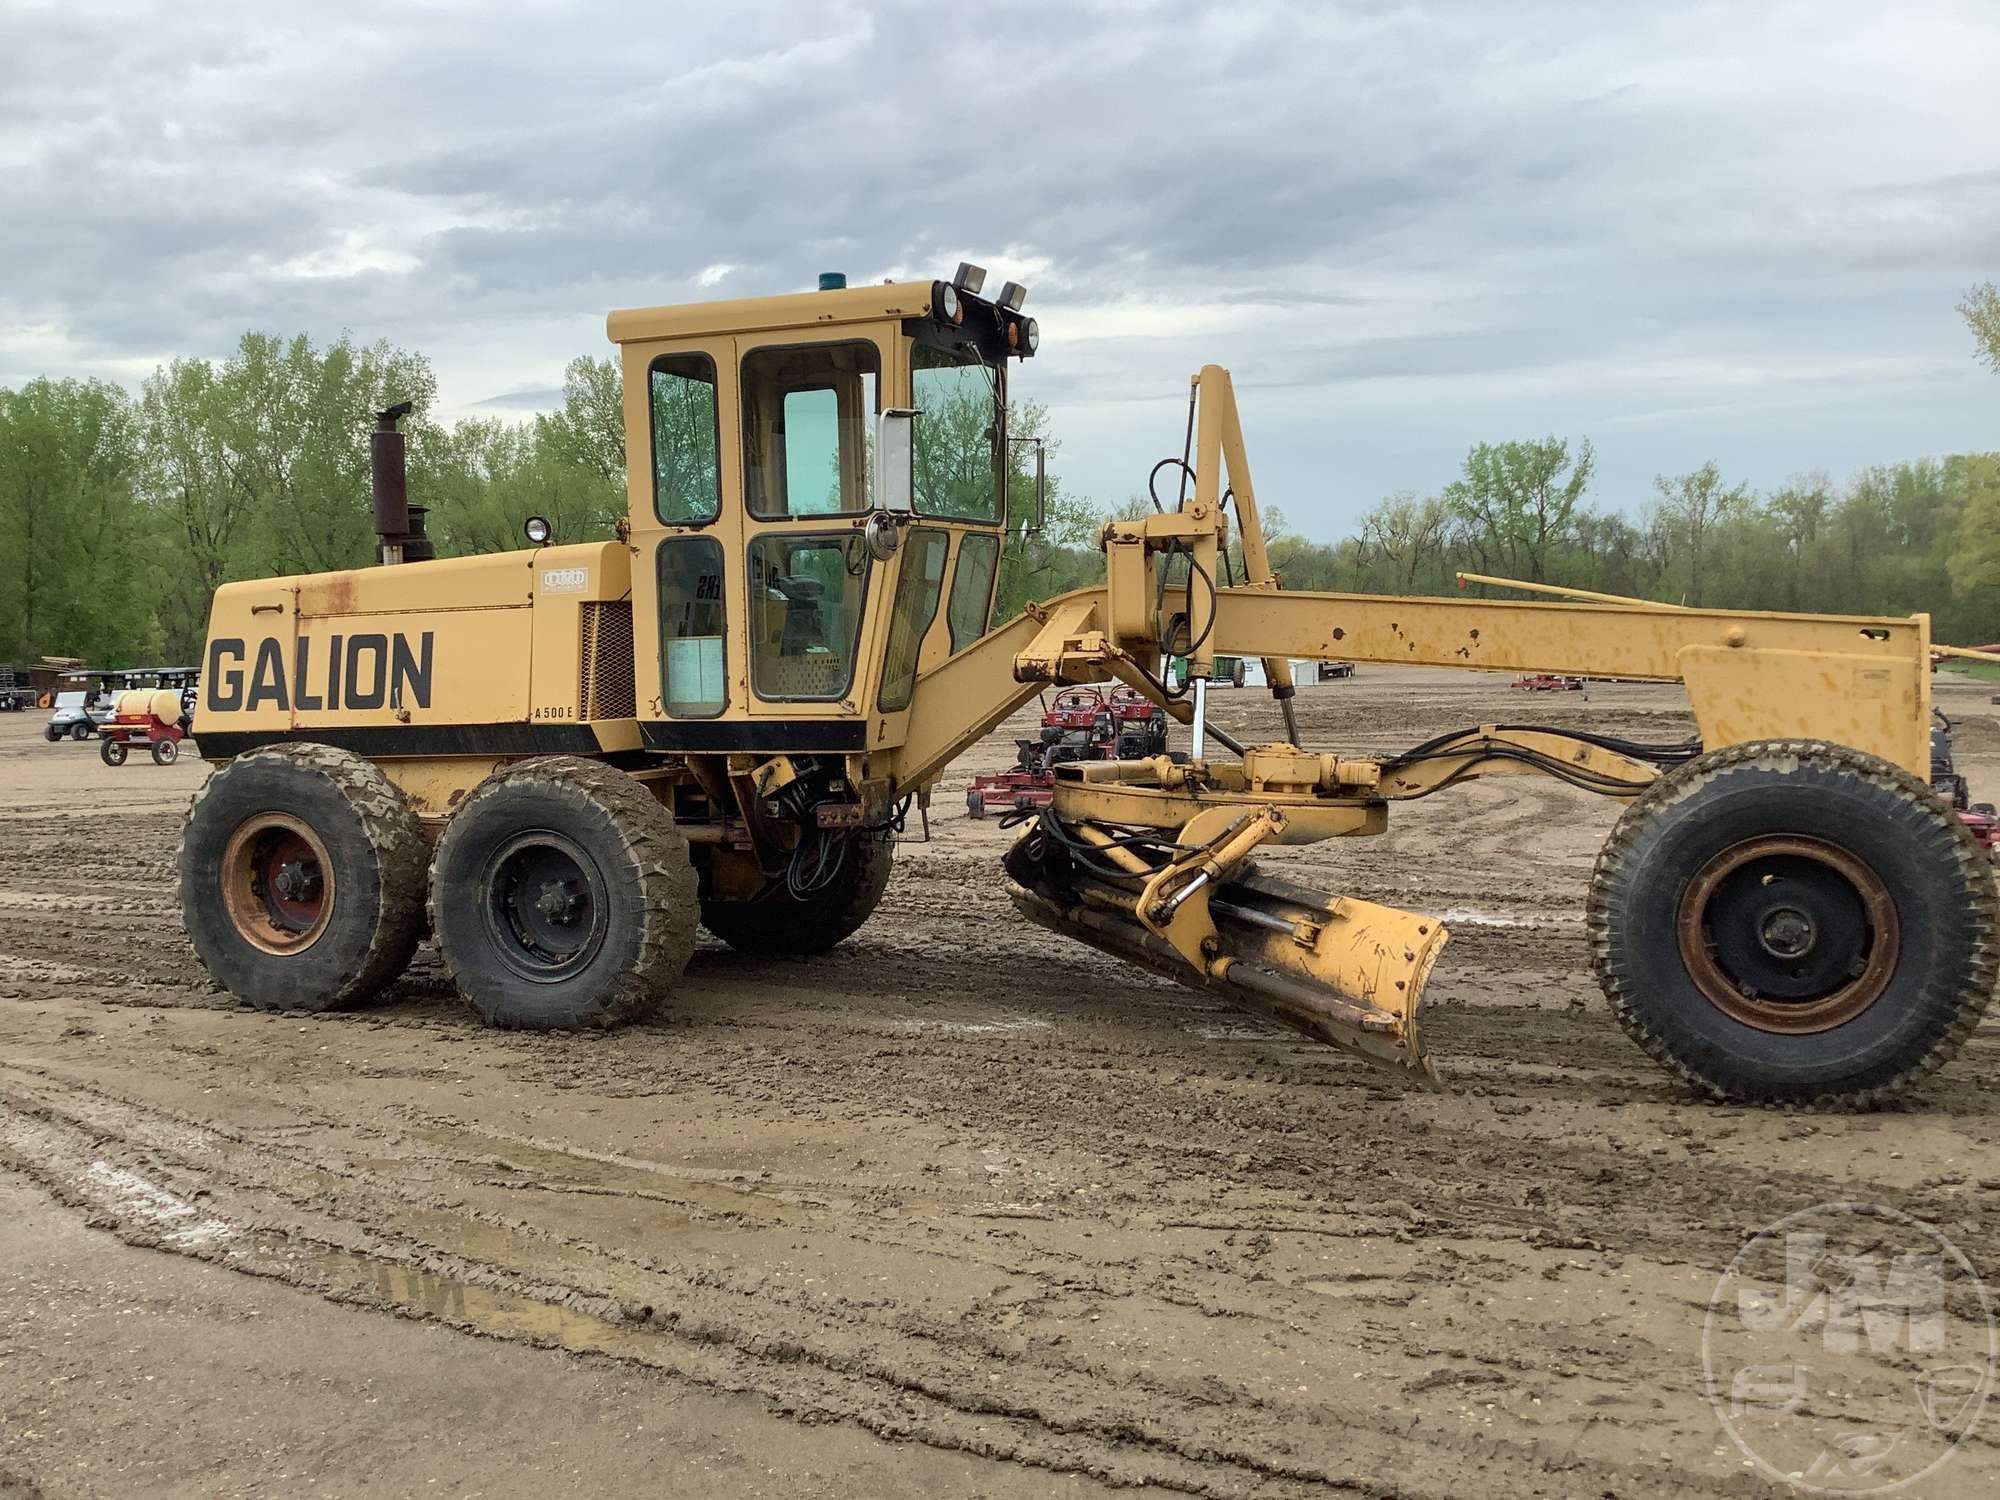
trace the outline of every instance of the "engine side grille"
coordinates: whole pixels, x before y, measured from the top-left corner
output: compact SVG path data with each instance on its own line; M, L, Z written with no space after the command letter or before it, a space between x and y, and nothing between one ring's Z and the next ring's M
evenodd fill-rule
M630 600L586 603L581 605L579 702L584 720L634 718L636 710L632 613Z

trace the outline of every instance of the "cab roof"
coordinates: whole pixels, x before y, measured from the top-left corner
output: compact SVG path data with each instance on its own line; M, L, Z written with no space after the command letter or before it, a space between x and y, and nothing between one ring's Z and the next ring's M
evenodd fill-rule
M935 282L929 280L615 311L607 317L607 335L611 342L622 344L722 334L804 328L926 316L932 311Z

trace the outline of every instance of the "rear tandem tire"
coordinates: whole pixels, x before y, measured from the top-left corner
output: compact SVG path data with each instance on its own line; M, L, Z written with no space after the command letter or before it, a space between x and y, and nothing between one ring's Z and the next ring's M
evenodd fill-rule
M703 900L700 918L709 931L736 950L753 955L811 956L827 952L858 930L877 907L890 877L894 859L894 841L867 833L852 834L840 874L827 886L803 900L792 898L781 881L763 896L747 901Z
M431 925L438 948L461 993L490 1026L565 1031L614 1026L652 1011L680 977L693 950L698 907L696 877L684 839L668 811L639 781L597 760L558 756L519 762L492 774L466 798L445 828L432 865Z
M405 969L421 935L426 844L405 799L378 767L351 752L324 745L300 743L267 748L237 758L208 778L189 806L178 855L180 898L187 935L210 974L231 994L258 1009L325 1011L366 1001Z
M1705 754L1661 778L1626 810L1597 860L1587 909L1593 966L1620 1025L1652 1057L1713 1098L1755 1103L1866 1108L1881 1103L1949 1061L1984 1016L2000 965L2000 904L1993 867L1955 814L1923 782L1877 757L1819 740L1775 740L1744 743Z

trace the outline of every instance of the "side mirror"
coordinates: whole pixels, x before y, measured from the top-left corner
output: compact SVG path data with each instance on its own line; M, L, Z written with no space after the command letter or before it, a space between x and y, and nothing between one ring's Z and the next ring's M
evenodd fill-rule
M1034 532L1038 537L1044 528L1046 494L1045 449L1041 441L1037 440L1035 446L1035 509Z
M1032 522L1024 527L1024 534L1028 536L1039 536L1045 525L1046 495L1046 465L1045 440L1041 437L1007 438L1008 443L1028 443L1033 445L1035 456L1035 478L1034 511ZM1007 468L1011 487L1011 464Z
M878 418L875 451L873 509L907 515L913 511L913 445L914 423L919 413L916 409L888 408Z

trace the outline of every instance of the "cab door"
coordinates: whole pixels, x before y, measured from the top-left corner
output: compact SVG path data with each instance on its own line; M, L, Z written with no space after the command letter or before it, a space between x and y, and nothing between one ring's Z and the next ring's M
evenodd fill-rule
M650 748L665 750L729 749L726 720L743 709L741 620L730 618L731 581L739 576L741 479L731 458L737 450L734 341L726 336L627 346L623 374L628 391L643 391L643 400L627 400L628 477L635 671L642 740Z
M900 386L902 341L895 324L783 330L737 338L740 463L743 490L740 606L745 624L745 713L760 730L760 748L851 753L865 748L865 716L877 687L888 590L894 588L895 558L884 564L871 554L864 531L874 498L873 447L885 393Z

